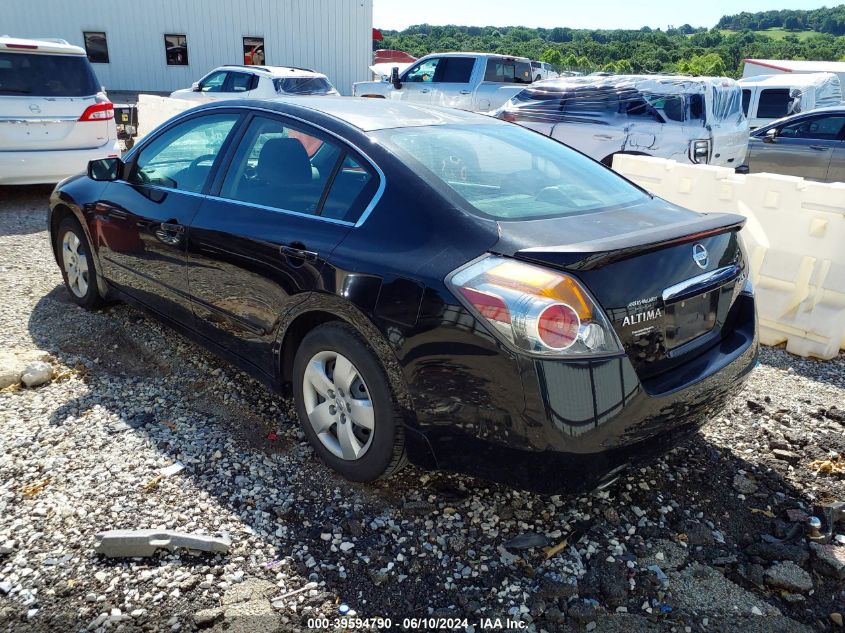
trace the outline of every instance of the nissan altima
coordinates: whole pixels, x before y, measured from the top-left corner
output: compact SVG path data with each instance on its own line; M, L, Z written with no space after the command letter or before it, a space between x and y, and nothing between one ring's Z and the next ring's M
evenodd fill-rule
M604 485L631 463L656 456L696 431L737 392L757 359L755 302L739 234L742 216L696 213L657 199L600 164L554 140L521 127L473 113L368 99L314 97L307 102L242 100L196 107L167 122L122 157L92 161L87 173L61 182L50 197L48 223L54 252L72 302L90 309L113 297L143 307L280 392L292 394L305 436L323 461L350 480L370 481L393 474L409 460L424 467L460 471L538 491L576 491Z

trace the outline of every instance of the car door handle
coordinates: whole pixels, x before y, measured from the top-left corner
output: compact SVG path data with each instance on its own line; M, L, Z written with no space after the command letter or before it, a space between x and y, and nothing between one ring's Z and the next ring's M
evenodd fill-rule
M319 256L317 252L307 250L303 248L299 248L295 246L290 246L282 245L280 249L281 254L287 257L295 257L309 261L317 261Z
M184 233L185 229L184 226L178 223L166 222L168 223L161 223L160 227L162 231L170 233L175 233L179 234Z
M421 94L425 94L429 92L430 90L426 88L422 89L420 91Z
M461 90L460 93L462 95L467 95L471 94L471 91L467 90Z
M810 145L809 148L816 151L824 151L831 148L821 145Z
M185 230L183 225L175 222L165 222L160 224L154 231L156 237L165 244L174 245L178 245L181 241Z

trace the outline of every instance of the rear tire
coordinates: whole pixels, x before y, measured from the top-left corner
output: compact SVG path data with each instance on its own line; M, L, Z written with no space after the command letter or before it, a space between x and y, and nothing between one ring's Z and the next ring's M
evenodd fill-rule
M405 465L404 427L395 396L381 362L354 328L344 323L332 322L315 328L305 336L296 352L293 368L294 397L300 423L306 436L316 452L325 463L346 478L354 481L369 482L392 475Z
M81 226L75 218L67 217L60 222L55 238L59 262L66 289L72 302L88 310L95 309L103 304L103 300L99 292L99 281L89 243Z

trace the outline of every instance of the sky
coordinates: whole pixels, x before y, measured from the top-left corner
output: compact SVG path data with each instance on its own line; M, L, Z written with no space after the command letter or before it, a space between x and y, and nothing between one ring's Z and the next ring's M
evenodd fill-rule
M824 6L823 0L793 0L785 2L778 0L746 0L742 2L719 0L695 1L637 0L592 0L579 2L557 0L373 0L374 8L373 25L378 28L400 30L414 24L485 26L563 27L597 29L636 29L646 26L665 29L668 25L679 26L686 23L709 28L715 25L721 16L735 14L743 11L754 12L775 9L812 9ZM831 1L826 6L838 4Z

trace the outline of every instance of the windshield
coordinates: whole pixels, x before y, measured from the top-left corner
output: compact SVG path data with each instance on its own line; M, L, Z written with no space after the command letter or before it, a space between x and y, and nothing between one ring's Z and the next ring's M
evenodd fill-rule
M476 212L487 217L504 220L523 220L594 212L617 206L633 204L647 198L645 193L600 164L554 140L516 125L481 125L446 125L386 129L373 133L377 140L390 148L425 179L456 194Z
M53 55L33 53L20 53L0 52L0 95L21 95L51 97L79 97L96 95L100 90L96 78L87 59L80 55Z
M328 94L334 91L334 87L326 78L320 77L293 77L295 78L273 79L276 91L283 94L306 95L321 95Z

